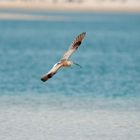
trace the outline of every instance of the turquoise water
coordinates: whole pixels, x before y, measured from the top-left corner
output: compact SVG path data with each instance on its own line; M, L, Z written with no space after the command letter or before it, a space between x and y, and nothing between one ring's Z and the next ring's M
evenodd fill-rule
M139 140L140 136L140 49L140 14L108 14L96 13L92 14L86 13L55 13L20 11L22 13L43 16L50 16L50 19L43 18L39 19L0 19L0 139L9 140L94 140ZM61 58L75 37L83 31L87 33L85 39L80 47L71 58L74 62L81 64L82 68L76 66L66 69L62 69L51 79L44 84L40 79L41 75L48 72L53 65ZM12 13L18 13L15 9ZM52 17L57 15L57 19Z
M0 65L1 63L0 72L0 94L15 94L38 93L77 96L118 97L139 96L140 86L140 54L139 56L140 48L140 14L80 14L58 13L57 15L68 16L67 20L54 21L40 20L0 20ZM70 58L74 61L82 65L82 68L74 66L72 68L60 70L52 79L44 84L40 81L40 77L50 69L63 55L63 54L68 48L75 36L84 31L88 33L87 34L84 41L76 53ZM42 13L43 15L48 14Z

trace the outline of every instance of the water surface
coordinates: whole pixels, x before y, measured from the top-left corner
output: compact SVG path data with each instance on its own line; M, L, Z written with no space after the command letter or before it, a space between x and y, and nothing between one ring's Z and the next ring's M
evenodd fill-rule
M140 14L123 14L83 13L51 13L43 12L29 13L24 11L24 14L30 14L42 16L48 16L54 17L48 20L43 18L39 20L33 19L28 20L24 19L0 19L0 106L0 126L0 138L8 140L24 140L28 139L33 140L42 140L46 139L57 140L61 140L65 139L72 140L78 139L85 140L100 140L105 139L118 140L122 139L127 140L138 140L140 132L140 109L140 59ZM73 66L68 69L62 69L51 79L45 83L39 80L43 73L48 72L53 65L61 58L75 37L82 32L87 32L85 39L80 47L77 51L71 58L74 62L79 63L82 67ZM55 16L65 17L58 20Z

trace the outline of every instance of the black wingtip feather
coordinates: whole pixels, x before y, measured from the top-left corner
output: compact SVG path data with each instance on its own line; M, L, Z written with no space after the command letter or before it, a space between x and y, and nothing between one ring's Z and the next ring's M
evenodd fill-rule
M43 82L47 81L43 78L39 79Z
M81 34L85 36L86 34L86 32L84 32Z

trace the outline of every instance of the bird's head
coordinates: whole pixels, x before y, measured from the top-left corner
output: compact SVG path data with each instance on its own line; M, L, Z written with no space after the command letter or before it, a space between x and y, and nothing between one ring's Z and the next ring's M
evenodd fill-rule
M70 67L73 63L73 61L68 60L67 63Z

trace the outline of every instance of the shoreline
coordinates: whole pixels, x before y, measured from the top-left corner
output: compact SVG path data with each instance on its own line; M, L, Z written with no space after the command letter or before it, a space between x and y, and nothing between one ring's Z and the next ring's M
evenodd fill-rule
M29 10L46 11L54 11L59 12L63 11L74 12L140 12L140 4L132 3L127 3L123 4L119 3L112 4L114 3L106 4L100 4L100 6L98 2L98 4L91 4L93 5L89 4L91 3L87 4L69 3L55 3L57 4L47 3L47 6L46 3L36 2L37 3L28 2L1 2L0 5L0 9L12 9Z

